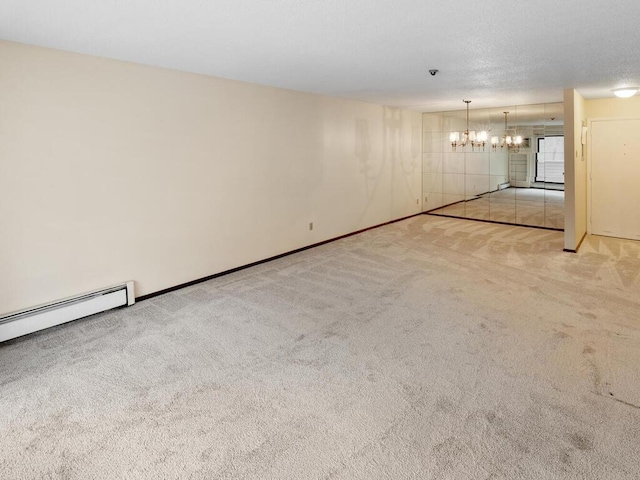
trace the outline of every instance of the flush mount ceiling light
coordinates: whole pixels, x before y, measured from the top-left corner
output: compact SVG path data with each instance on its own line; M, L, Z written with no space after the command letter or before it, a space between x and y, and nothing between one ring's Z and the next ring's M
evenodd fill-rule
M635 95L639 89L638 87L621 87L623 88L618 88L610 90L615 94L613 95L615 95L620 98L627 98L631 97Z
M466 130L460 134L460 132L451 132L449 137L453 151L456 151L457 146L465 147L469 142L472 147L472 151L474 151L475 147L482 147L483 152L488 136L486 131L477 132L469 130L469 108L470 100L462 100L466 105Z

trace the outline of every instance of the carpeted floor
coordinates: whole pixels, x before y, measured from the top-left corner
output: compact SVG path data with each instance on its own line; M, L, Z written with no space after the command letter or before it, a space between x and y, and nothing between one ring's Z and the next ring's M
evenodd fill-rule
M508 188L503 190L487 193L467 201L456 203L431 211L432 214L509 223L558 229L564 229L564 191L547 190L532 188Z
M588 237L578 254L562 253L562 233L422 215L159 297L0 345L0 478L114 479L118 478L281 479L637 479L640 473L640 242Z

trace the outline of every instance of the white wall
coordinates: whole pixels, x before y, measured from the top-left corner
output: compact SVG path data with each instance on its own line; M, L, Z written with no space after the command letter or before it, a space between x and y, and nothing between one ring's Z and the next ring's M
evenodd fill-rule
M323 96L295 92L0 41L0 314L131 279L136 281L137 295L144 295L317 242L419 212L420 183L421 117L419 113Z
M586 151L581 142L581 136L582 126L586 124L585 100L579 93L572 89L565 89L564 93L565 143L565 225L564 246L566 250L576 251L587 231L587 178Z

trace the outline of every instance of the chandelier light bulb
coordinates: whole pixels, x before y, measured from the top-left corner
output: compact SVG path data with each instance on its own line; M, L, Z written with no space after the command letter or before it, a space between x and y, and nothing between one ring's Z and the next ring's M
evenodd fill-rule
M459 132L455 131L457 132L451 132L449 138L452 148L453 151L455 151L459 141Z

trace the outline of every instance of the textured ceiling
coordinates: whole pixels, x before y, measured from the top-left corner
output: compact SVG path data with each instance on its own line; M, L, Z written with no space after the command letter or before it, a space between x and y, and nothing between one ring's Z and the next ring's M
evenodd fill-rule
M0 38L8 40L290 89L327 94L425 111L456 110L463 108L462 98L473 100L472 108L562 101L562 88L575 88L587 98L609 97L611 88L628 85L640 85L640 27L640 1L636 0L528 0L450 1L398 0L141 0L1 0L0 5ZM441 72L433 78L427 70L437 68Z

